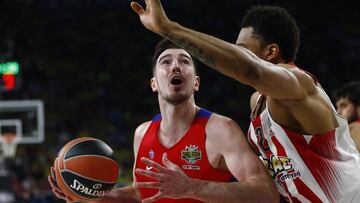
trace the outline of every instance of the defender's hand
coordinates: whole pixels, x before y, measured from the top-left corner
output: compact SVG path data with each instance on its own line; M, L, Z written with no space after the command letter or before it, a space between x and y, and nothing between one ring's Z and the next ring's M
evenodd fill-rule
M143 8L139 3L132 1L130 5L133 10L138 14L143 25L148 29L158 34L163 35L164 35L169 31L171 22L167 17L165 13L161 3L160 0L145 0L146 5L146 9Z
M143 200L144 203L156 201L161 198L185 198L191 189L190 185L192 184L192 179L187 176L181 169L180 167L168 160L166 152L164 153L162 158L163 166L151 160L144 157L141 158L141 161L145 164L154 168L157 172L150 171L141 169L136 169L136 173L152 178L156 179L160 182L136 182L136 187L149 188L158 188L159 192L153 196Z

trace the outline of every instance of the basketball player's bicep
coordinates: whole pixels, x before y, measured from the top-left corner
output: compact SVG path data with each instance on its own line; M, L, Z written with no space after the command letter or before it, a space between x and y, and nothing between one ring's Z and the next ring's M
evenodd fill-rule
M215 140L218 149L220 154L225 158L226 165L229 170L238 180L242 180L252 173L256 167L261 166L261 162L260 161L252 150L248 143L245 135L238 125L234 121L230 119L225 119L219 122L220 126L217 126L216 131L218 133L217 140Z

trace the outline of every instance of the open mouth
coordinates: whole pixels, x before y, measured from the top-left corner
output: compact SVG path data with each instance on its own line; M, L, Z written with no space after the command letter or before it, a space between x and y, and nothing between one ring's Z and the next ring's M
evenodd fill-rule
M183 79L179 76L174 76L173 78L172 76L170 83L173 85L181 85L183 83Z

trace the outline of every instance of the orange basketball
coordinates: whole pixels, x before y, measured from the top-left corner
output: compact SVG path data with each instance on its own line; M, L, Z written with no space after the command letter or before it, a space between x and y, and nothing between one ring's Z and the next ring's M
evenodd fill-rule
M98 139L90 137L82 137L70 141L61 149L54 163L54 178L58 186L65 195L76 201L92 201L101 199L107 192L111 191L117 180L119 173L119 166L113 155L113 150L104 142Z

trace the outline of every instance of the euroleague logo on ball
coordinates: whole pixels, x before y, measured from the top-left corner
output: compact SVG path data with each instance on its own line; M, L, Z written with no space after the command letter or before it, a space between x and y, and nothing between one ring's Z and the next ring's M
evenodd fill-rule
M79 181L76 179L74 179L73 182L74 183L70 185L71 188L78 192L83 193L87 195L98 197L103 197L105 195L105 191L103 190L97 190L100 189L102 186L102 184L98 183L93 185L92 189L87 187Z

